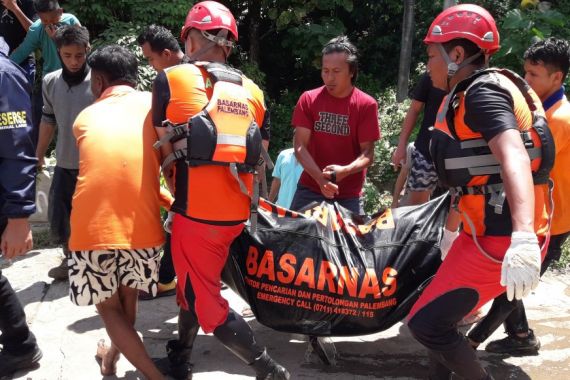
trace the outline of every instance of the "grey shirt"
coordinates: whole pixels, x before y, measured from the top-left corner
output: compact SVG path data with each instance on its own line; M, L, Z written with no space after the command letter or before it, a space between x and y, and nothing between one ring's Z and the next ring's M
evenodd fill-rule
M57 166L67 169L79 169L79 154L75 138L73 134L73 125L76 118L82 110L93 103L94 97L90 88L90 71L87 75L83 82L78 85L71 87L63 80L62 73L61 69L48 74L44 77L42 86L43 100L42 121L53 125L57 125L57 131L56 154Z

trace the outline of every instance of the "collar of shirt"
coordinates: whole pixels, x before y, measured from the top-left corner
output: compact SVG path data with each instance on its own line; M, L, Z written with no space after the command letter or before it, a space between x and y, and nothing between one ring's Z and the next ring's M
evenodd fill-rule
M542 103L543 105L544 110L546 111L555 104L563 98L565 93L565 89L563 85L560 89L551 95Z
M104 90L103 92L97 100L97 102L110 97L121 96L136 91L133 87L126 85L114 85L116 86L111 86Z

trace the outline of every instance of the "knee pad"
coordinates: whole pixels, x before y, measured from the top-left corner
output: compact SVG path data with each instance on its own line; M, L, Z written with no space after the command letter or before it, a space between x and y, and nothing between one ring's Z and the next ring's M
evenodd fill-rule
M262 347L258 346L253 333L250 327L244 319L232 309L230 308L226 321L214 330L214 336L220 340L223 345L247 364L251 364L263 354L264 350Z

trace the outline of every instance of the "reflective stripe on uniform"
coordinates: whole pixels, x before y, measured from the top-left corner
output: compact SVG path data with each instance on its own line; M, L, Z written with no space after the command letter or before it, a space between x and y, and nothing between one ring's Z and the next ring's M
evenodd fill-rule
M240 146L246 147L246 137L242 135L222 134L218 134L217 137L217 144Z

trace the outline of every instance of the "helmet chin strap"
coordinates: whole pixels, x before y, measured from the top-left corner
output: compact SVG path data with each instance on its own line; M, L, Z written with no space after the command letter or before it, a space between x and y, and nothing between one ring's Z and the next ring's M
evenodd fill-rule
M458 64L452 61L448 54L445 50L442 44L438 43L437 45L447 65L448 73L448 85L451 78L462 68L470 64L471 63L483 54L482 50L470 57L466 59L458 65Z

